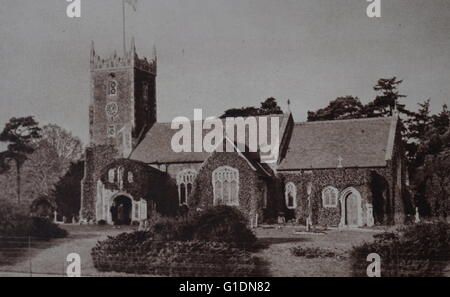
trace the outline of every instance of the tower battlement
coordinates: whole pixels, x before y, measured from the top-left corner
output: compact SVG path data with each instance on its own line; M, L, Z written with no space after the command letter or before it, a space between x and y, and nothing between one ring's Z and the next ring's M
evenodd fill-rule
M156 50L154 49L153 57L150 61L146 57L140 58L139 57L136 51L134 39L132 39L131 49L123 55L118 55L116 51L108 58L103 58L95 52L94 43L92 41L90 64L91 71L102 70L108 70L120 68L126 68L131 67L151 74L157 76L157 61Z

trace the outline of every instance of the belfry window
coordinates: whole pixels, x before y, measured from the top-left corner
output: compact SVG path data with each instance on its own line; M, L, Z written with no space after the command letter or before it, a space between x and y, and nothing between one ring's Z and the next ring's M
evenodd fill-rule
M220 205L239 206L239 195L238 197L239 189L239 172L237 169L226 166L217 168L212 175L212 180L214 196L214 205Z
M188 202L188 198L192 191L194 181L197 174L195 170L189 169L180 172L177 176L177 181L179 196L179 201L180 205L186 204L187 206Z
M108 97L109 96L117 96L118 94L118 84L116 80L115 80L112 79L108 81L107 90Z
M297 206L297 189L294 183L290 182L286 184L285 189L285 193L286 207L289 209L295 209Z

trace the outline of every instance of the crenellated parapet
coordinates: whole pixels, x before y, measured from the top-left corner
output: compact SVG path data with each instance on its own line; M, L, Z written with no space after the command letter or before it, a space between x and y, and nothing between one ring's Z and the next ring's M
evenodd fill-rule
M131 45L131 49L123 55L118 55L116 51L108 58L103 58L95 52L94 45L92 41L91 54L90 65L91 71L98 70L107 70L117 68L121 68L132 67L140 70L146 72L150 73L156 76L157 72L157 62L156 51L154 50L153 58L149 61L146 57L140 58L136 52L135 43L134 45L134 38Z

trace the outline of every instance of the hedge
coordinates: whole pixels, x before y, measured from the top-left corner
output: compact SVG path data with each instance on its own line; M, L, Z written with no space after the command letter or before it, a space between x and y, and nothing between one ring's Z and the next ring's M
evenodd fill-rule
M256 270L256 259L250 256L250 253L243 250L231 247L229 244L217 242L193 241L158 241L148 237L148 232L136 232L128 234L122 234L114 238L110 237L106 240L97 244L92 251L94 266L100 271L107 272L111 271L160 276L183 277L198 277L215 276L226 277L253 276Z
M354 276L367 276L366 270L369 263L365 260L370 253L376 253L380 255L381 259L381 276L386 277L419 277L442 276L445 267L449 264L450 258L450 225L447 223L440 222L438 223L431 223L421 224L405 227L396 232L386 233L374 236L375 240L354 248L351 253L351 259Z

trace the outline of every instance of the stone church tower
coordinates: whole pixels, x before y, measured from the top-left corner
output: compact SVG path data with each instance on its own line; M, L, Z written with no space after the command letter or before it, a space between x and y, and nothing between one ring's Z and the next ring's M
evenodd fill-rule
M133 39L131 43L131 49L120 57L115 51L110 57L105 59L96 54L93 42L92 45L90 59L91 87L91 96L89 110L89 126L90 142L86 152L85 174L82 185L81 220L95 220L95 207L96 183L101 173L101 169L116 158L127 158L152 126L157 121L156 100L156 86L157 64L156 51L154 51L152 60L138 57Z

